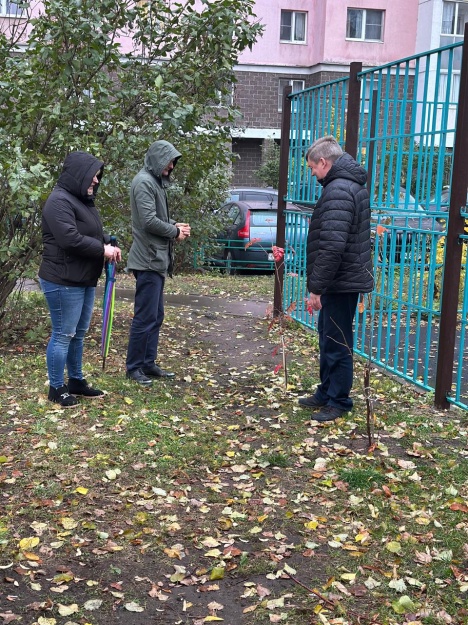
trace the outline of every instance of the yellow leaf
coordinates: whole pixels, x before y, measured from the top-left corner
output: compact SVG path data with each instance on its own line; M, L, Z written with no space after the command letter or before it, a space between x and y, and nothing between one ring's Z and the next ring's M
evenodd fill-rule
M66 517L61 517L60 522L63 527L68 530L76 528L78 526L78 522L72 518Z
M25 538L20 540L19 545L20 549L23 550L28 550L33 549L39 544L40 540L38 537L28 537L30 538Z
M207 622L222 621L225 619L215 616L208 616L204 618L204 622Z
M75 492L79 494L86 495L88 493L88 489L84 487L77 487L75 491Z
M234 451L227 451L226 454L227 456L232 458L233 457L236 455Z
M284 607L284 597L279 597L281 598L274 599L267 601L266 605L267 609L272 610L280 607Z
M214 567L211 572L210 575L210 580L212 581L216 580L220 580L224 578L224 575L225 571L224 567Z
M268 517L268 515L264 514L266 515L262 515L258 517L257 518L257 519L259 523L263 523L263 521L265 521Z
M40 560L39 556L31 552L23 551L23 554L27 560L32 561L38 561Z
M172 558L176 558L181 559L181 554L180 550L175 549L165 548L164 551L168 557Z
M356 574L354 573L345 573L341 575L341 579L348 581L352 581L356 578Z
M124 397L124 399L125 403L129 405L133 404L133 400L127 397Z
M399 553L401 550L401 545L399 542L395 541L392 541L386 544L386 549L392 553Z
M72 604L68 606L62 604L58 604L58 611L61 616L68 616L76 613L80 610L77 604Z
M204 554L206 556L204 557L208 557L219 558L222 554L222 552L218 549L215 548L210 550Z
M224 517L220 517L218 520L218 523L222 530L229 530L232 526L233 525L233 521L230 519Z
M318 527L319 523L316 521L309 521L304 524L306 528L307 529L314 530Z

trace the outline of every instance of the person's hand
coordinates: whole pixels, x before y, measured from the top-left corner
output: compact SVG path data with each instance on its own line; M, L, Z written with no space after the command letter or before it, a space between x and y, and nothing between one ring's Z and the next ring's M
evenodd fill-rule
M322 308L321 301L321 296L310 292L307 304L308 309L312 310L313 311L317 311L321 309Z
M183 240L188 237L190 236L191 230L190 225L186 223L176 223L175 225L179 230L179 234L177 238L176 236L176 240Z
M108 244L104 244L104 255L105 259L112 261L120 262L121 260L121 251L119 247Z

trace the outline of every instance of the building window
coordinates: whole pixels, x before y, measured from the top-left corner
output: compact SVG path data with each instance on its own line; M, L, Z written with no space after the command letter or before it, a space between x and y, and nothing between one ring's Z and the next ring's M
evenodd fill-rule
M468 19L468 5L464 2L443 1L443 11L441 35L462 36L463 38L464 32L464 26Z
M439 83L438 104L442 103L446 101L448 95L449 104L455 107L458 103L460 85L460 72L453 72L449 75L448 73L442 72L439 75Z
M214 101L214 106L218 108L224 108L232 106L234 101L234 85L230 84L230 90L224 93L220 90L216 90L216 95Z
M346 37L349 39L364 41L383 41L384 11L369 9L360 9L348 8L347 15L347 22Z
M281 13L280 42L299 43L305 43L306 39L306 19L307 13L305 12L289 11L282 10Z
M0 16L16 16L21 14L21 10L16 3L8 0L0 0Z
M304 90L305 84L304 80L284 79L279 79L278 98L278 111L282 113L283 97L284 88L288 86L292 86L292 91L293 93Z

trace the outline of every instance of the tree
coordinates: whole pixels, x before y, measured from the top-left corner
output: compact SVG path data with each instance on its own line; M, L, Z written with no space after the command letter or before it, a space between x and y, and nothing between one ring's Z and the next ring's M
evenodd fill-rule
M256 172L257 179L259 179L267 185L277 189L279 182L279 180L280 147L276 142L270 141L265 151L265 155L263 163Z
M241 51L254 43L262 28L254 22L253 0L189 0L170 4L165 0L135 2L128 0L45 0L38 15L33 10L34 2L19 2L23 12L20 18L10 19L7 30L0 34L0 274L0 317L4 315L6 301L19 277L34 269L40 247L40 212L68 151L78 149L88 150L106 162L105 175L99 193L99 205L107 229L117 233L120 239L128 238L128 188L132 177L141 166L144 153L153 140L163 138L173 142L184 155L178 167L177 218L181 220L206 215L209 204L218 205L228 184L227 177L218 173L225 170L230 158L229 127L235 118L235 111L228 105L220 107L218 102L231 91L234 80L233 67ZM126 51L120 45L124 34L128 43ZM208 184L211 189L210 198L205 197ZM198 230L206 234L209 225Z

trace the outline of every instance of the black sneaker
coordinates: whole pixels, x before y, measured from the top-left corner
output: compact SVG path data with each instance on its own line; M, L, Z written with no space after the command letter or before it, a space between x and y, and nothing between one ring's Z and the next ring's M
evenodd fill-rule
M326 405L326 402L320 400L314 395L310 396L308 396L300 397L298 401L299 405L309 408L319 408Z
M71 408L79 404L79 403L75 396L70 394L66 385L57 388L50 386L49 387L48 399L53 402L58 404L64 408Z
M70 393L77 396L81 396L89 398L96 398L104 396L104 392L101 390L93 388L87 383L86 379L69 378L68 389Z
M329 405L325 405L318 413L311 415L311 419L320 422L326 422L335 420L343 415L349 411Z
M141 369L136 369L131 371L127 371L126 378L134 381L141 385L146 386L152 386L152 380L144 374Z

